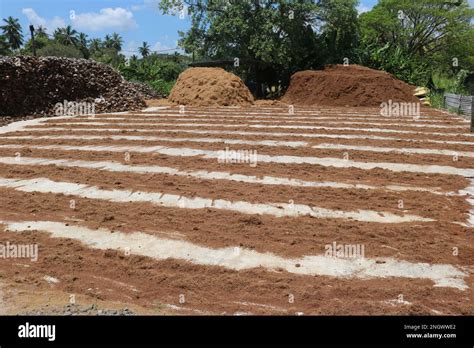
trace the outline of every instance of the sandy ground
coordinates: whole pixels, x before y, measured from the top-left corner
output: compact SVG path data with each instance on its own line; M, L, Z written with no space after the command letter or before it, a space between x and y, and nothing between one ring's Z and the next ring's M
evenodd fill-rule
M247 108L184 108L150 103L154 111L48 119L0 128L0 245L38 245L38 258L0 257L0 298L4 314L32 313L78 315L175 314L277 315L324 314L474 314L473 274L474 246L472 208L474 165L474 139L465 120L436 110L423 109L420 117L380 117L376 108L297 108L290 114L285 106L264 104ZM227 150L245 150L258 155L255 163L224 163L215 157ZM364 256L356 259L346 255L323 256L332 245L363 246ZM69 301L72 294L77 302L73 307Z

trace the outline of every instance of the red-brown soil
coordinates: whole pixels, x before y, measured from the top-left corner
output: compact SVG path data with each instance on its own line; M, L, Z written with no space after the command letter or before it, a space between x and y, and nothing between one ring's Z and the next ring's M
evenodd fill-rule
M413 87L385 72L372 69L357 65L327 65L324 70L316 71L308 70L295 73L291 78L290 86L281 101L288 104L312 106L317 105L342 106L379 106L383 102L389 102L390 99L394 102L419 102L417 98L413 96Z

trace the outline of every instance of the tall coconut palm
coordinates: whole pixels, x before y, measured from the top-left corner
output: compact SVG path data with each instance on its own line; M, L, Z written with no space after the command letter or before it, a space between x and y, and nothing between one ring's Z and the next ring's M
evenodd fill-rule
M110 35L107 34L104 39L104 40L103 44L105 48L113 48L113 41Z
M100 51L101 48L103 43L102 42L100 39L96 38L95 38L91 40L90 39L89 46L89 50L93 53Z
M70 45L77 46L79 42L77 35L78 35L78 32L69 25L68 26L64 28L60 28L56 29L53 35L55 40L64 45L68 46Z
M0 56L2 55L6 55L10 53L9 43L8 42L6 37L2 35L0 35Z
M84 58L89 59L91 53L88 47L88 43L89 41L86 34L82 32L78 34L77 40L78 38L78 47L79 49L82 53L84 57Z
M112 48L116 49L117 51L121 51L123 43L123 41L122 37L118 34L114 32L112 35L111 40L111 44Z
M142 46L138 48L139 51L143 58L147 57L150 53L150 47L147 42L143 42Z
M2 30L4 35L9 42L9 46L13 49L19 49L23 43L23 39L22 28L19 22L19 20L14 18L10 16L6 19L2 19L6 24L0 27Z
M88 42L89 41L86 34L82 32L80 32L78 36L78 42L80 46L88 48Z
M48 34L47 36L46 28L42 26L40 26L35 30L36 34L36 37L39 38L47 38Z

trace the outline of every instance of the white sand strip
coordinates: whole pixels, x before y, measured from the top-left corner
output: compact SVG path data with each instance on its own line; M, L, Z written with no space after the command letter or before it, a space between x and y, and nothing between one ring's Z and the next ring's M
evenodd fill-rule
M212 130L198 130L176 129L155 129L151 130L145 129L126 129L126 131L130 131L144 133L168 133L173 132L190 134L215 135L227 135L252 136L291 137L314 138L349 139L379 140L388 141L396 141L428 143L448 144L474 146L474 142L464 141L437 140L425 139L395 138L397 137L386 137L370 135L359 135L329 134L307 133L270 132L246 131ZM87 131L109 133L118 132L116 133L121 133L125 130L122 128L67 128L63 127L41 128L36 128L32 127L22 131L35 132L66 131L70 133L75 132L82 132Z
M53 118L46 117L42 117L44 118L39 118L28 120L13 122L5 126L0 127L0 134L4 134L12 132L23 131L26 127L31 126L40 126L47 121L49 121ZM70 116L62 116L60 117L56 117L53 119L57 120L68 119L74 118Z
M218 127L245 127L249 125L245 124L218 124L196 123L148 123L128 122L130 123L122 122L102 122L80 121L72 120L75 122L62 123L58 123L50 122L43 125L46 126L51 126L53 127L69 125L96 126L157 126L165 126L190 127L194 126L199 127L205 127L209 126Z
M416 121L404 123L391 123L369 122L359 122L337 121L327 121L315 119L311 121L291 120L279 120L275 119L269 120L251 120L247 119L243 120L216 119L208 118L204 119L196 118L175 118L163 120L167 122L173 121L180 122L198 122L202 121L233 122L262 123L269 123L273 124L277 123L292 124L320 124L325 125L330 124L341 125L380 126L403 127L425 128L462 129L469 129L468 125L449 125L427 124L417 124ZM115 120L113 121L120 120L124 121L126 120L136 122L151 121L146 124L159 124L162 120L158 119L147 119L111 118L89 118L80 120L86 120L93 123L97 122Z
M280 177L266 176L260 177L241 174L234 174L227 172L209 172L204 170L196 171L182 171L176 168L159 166L131 165L125 165L119 162L113 161L90 161L59 159L37 158L20 156L22 157L0 157L0 163L11 165L26 165L31 166L40 165L44 166L51 165L62 167L75 167L114 172L130 172L144 174L164 174L198 178L208 180L225 180L255 184L270 185L280 185L300 187L347 189L382 190L402 192L407 191L428 192L440 195L451 195L451 193L444 193L439 191L440 188L418 187L407 185L388 185L376 186L360 184L352 184L337 182L321 182L307 181Z
M399 127L428 128L451 129L465 129L467 132L469 129L468 125L444 125L422 124L418 124L416 121L404 123L391 123L369 122L351 122L343 121L339 122L327 121L322 121L320 122L311 122L312 123L323 123L324 125L328 124L333 125L357 125L364 126L368 125L379 126ZM304 124L309 122L301 121L278 121L284 123L297 123ZM270 122L275 123L275 121L263 121L266 122ZM259 122L257 121L244 121L247 122Z
M53 127L64 127L65 125L94 126L128 126L132 127L139 126L157 127L162 126L166 127L170 126L177 127L195 127L206 128L210 127L233 128L267 128L271 129L275 128L292 129L305 129L336 130L355 131L364 132L387 133L409 134L430 135L452 136L454 137L461 136L474 137L474 134L470 133L450 133L430 132L406 130L398 130L374 128L363 128L341 127L313 126L301 126L279 125L247 124L226 124L204 123L156 123L152 124L148 123L123 123L92 122L85 121L81 122L59 123L50 123L44 124L44 126Z
M467 224L461 224L467 227L474 227L474 178L470 178L469 180L470 182L469 186L459 192L460 195L466 195L467 197L467 201L471 206L471 208L468 215L468 219Z
M256 162L294 164L311 164L339 168L356 168L366 170L377 169L383 169L395 172L409 172L439 174L459 175L467 177L474 177L474 169L435 165L423 165L400 163L378 162L360 162L338 158L326 157L311 157L299 156L277 155L257 155ZM176 148L161 146L111 146L91 145L79 146L57 145L32 145L10 144L3 144L0 148L24 148L53 150L76 151L109 152L120 152L157 153L169 156L188 157L198 156L207 159L219 159L223 155L221 151L206 150L187 148Z
M8 231L15 232L40 231L49 233L52 238L64 238L76 240L91 248L103 250L112 249L129 252L133 255L139 255L161 260L172 259L183 260L197 265L218 266L234 270L242 270L262 267L268 270L282 269L294 274L312 276L316 275L343 278L355 278L364 279L393 277L415 279L428 279L434 282L435 287L448 287L464 290L469 288L463 279L469 275L452 265L444 264L414 263L385 257L384 263L377 263L375 259L365 258L349 259L329 257L322 255L314 255L291 259L282 257L271 253L263 253L235 246L215 249L202 246L181 240L160 238L153 235L141 232L126 233L102 228L95 230L80 226L71 225L67 226L63 223L50 221L24 221L20 222L0 221Z
M355 118L351 116L322 116L318 115L312 116L280 115L269 114L255 115L246 115L242 114L228 115L209 115L202 113L188 115L176 113L172 114L165 114L161 113L151 114L138 114L134 113L123 116L118 115L118 116L111 117L107 114L100 116L96 115L92 116L78 116L77 119L94 119L98 120L103 119L107 120L111 119L116 120L153 120L168 119L173 120L186 118L191 119L195 118L200 120L207 119L213 120L224 119L250 119L255 120L259 119L270 120L312 120L316 121L321 120L326 120L360 122L369 121L392 122L411 122L420 123L424 122L443 123L468 123L468 121L455 119L452 120L424 118L390 117L375 116L357 117Z
M126 117L84 117L76 118L76 120L81 121L101 122L102 121L128 121L139 122L148 121L152 122L171 121L187 121L191 122L208 121L223 122L221 121L234 122L263 123L275 123L306 124L311 123L338 124L363 125L393 126L414 127L443 128L468 128L468 124L456 125L436 124L439 123L447 123L444 121L413 120L408 120L401 122L380 122L380 118L364 119L358 122L348 121L348 118L336 119L329 117L292 117L285 118L268 116L268 117L249 118L248 116L227 116L215 117L197 116L181 118L175 117L167 117L163 116L155 118L149 116L145 118L140 118L132 116ZM431 122L435 124L427 123Z
M231 116L235 115L254 116L264 115L275 116L295 116L308 115L316 117L319 116L331 116L355 118L376 117L386 119L393 119L397 118L410 120L414 118L413 116L382 116L380 112L380 108L367 109L366 111L353 111L345 109L323 108L306 109L295 106L291 115L289 107L283 108L265 108L259 107L255 109L216 109L185 107L183 114L178 108L171 108L155 113L155 115L176 116L196 116L200 115L211 116ZM451 114L441 115L433 115L432 113L421 110L420 118L432 119L463 120L460 116ZM147 113L136 111L128 114L138 115L142 114L147 116Z
M338 121L342 120L354 122L362 121L397 122L412 122L455 123L464 124L470 122L463 118L455 118L437 117L422 115L418 117L408 116L397 116L385 117L378 114L353 115L348 113L344 114L316 114L312 115L308 114L289 114L288 112L280 113L257 113L249 114L240 112L232 114L197 112L186 112L185 114L175 113L171 113L167 112L149 113L131 113L125 116L118 116L119 119L131 119L135 118L152 119L181 118L216 119L271 119L294 120L331 120ZM106 114L105 115L85 116L81 116L81 118L107 118L110 116Z
M157 112L162 111L160 110L165 110L169 108L169 106L157 106L155 107L148 107L142 110L142 112L148 113Z
M474 134L470 133L451 133L433 132L402 130L383 129L377 128L363 128L341 127L312 126L295 126L273 125L248 125L248 127L253 128L273 128L296 129L316 129L333 130L356 131L364 132L387 133L414 134L423 135L433 135L448 136L457 137L461 136L474 137Z
M270 215L277 217L289 217L308 216L321 219L340 219L354 221L381 223L430 222L435 220L414 215L397 215L392 213L369 210L346 211L329 209L301 204L277 203L252 203L244 201L233 201L195 197L188 197L165 193L130 190L106 190L93 186L68 182L53 181L46 178L24 179L14 179L0 178L0 187L11 188L20 191L71 195L91 199L96 199L119 203L144 202L171 208L196 209L204 209L208 208L231 211L245 214Z
M67 140L106 140L104 139L117 140L144 141L182 142L213 143L237 144L248 145L276 146L297 147L303 147L308 146L308 142L298 141L285 141L263 140L256 141L231 139L213 138L173 138L167 137L145 136L115 135L100 136L84 135L52 135L48 136L12 136L4 137L0 136L0 139L32 139Z
M390 153L413 154L436 155L440 155L454 157L452 156L467 157L474 157L474 152L460 151L433 149L411 148L397 148L383 147L361 146L352 145L330 144L319 144L311 147L318 149L345 150L364 151L382 153Z
M362 113L350 112L346 110L340 112L332 110L321 110L317 112L311 111L306 111L296 108L294 110L293 114L290 113L288 108L277 111L259 109L254 112L250 112L247 110L220 110L210 111L201 109L197 110L190 110L189 108L185 108L185 112L181 113L177 110L174 111L170 109L154 113L132 112L128 115L151 116L169 116L186 117L184 116L195 117L204 116L209 117L238 116L258 117L262 116L281 117L345 117L348 119L353 119L376 118L389 120L394 119L413 120L415 116L381 116L380 111L376 112L368 112ZM461 121L466 120L466 118L455 115L435 115L431 113L422 111L419 117L416 118L417 120L421 119L432 120Z

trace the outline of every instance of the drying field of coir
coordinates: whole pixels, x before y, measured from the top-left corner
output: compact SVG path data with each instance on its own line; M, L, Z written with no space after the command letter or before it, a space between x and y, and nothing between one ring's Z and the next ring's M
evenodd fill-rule
M466 120L433 109L422 109L421 117L381 117L379 108L296 107L293 114L284 106L154 108L139 112L101 114L94 116L46 118L14 123L0 128L0 243L38 244L38 261L0 259L0 300L6 313L35 312L35 302L42 312L66 304L73 294L79 303L132 308L136 313L193 314L306 314L474 314L473 286L474 232L470 200L474 192L474 137ZM246 164L222 160L223 151L248 151L254 156ZM335 255L340 246L357 246L361 257ZM35 298L15 306L15 299L34 294Z

